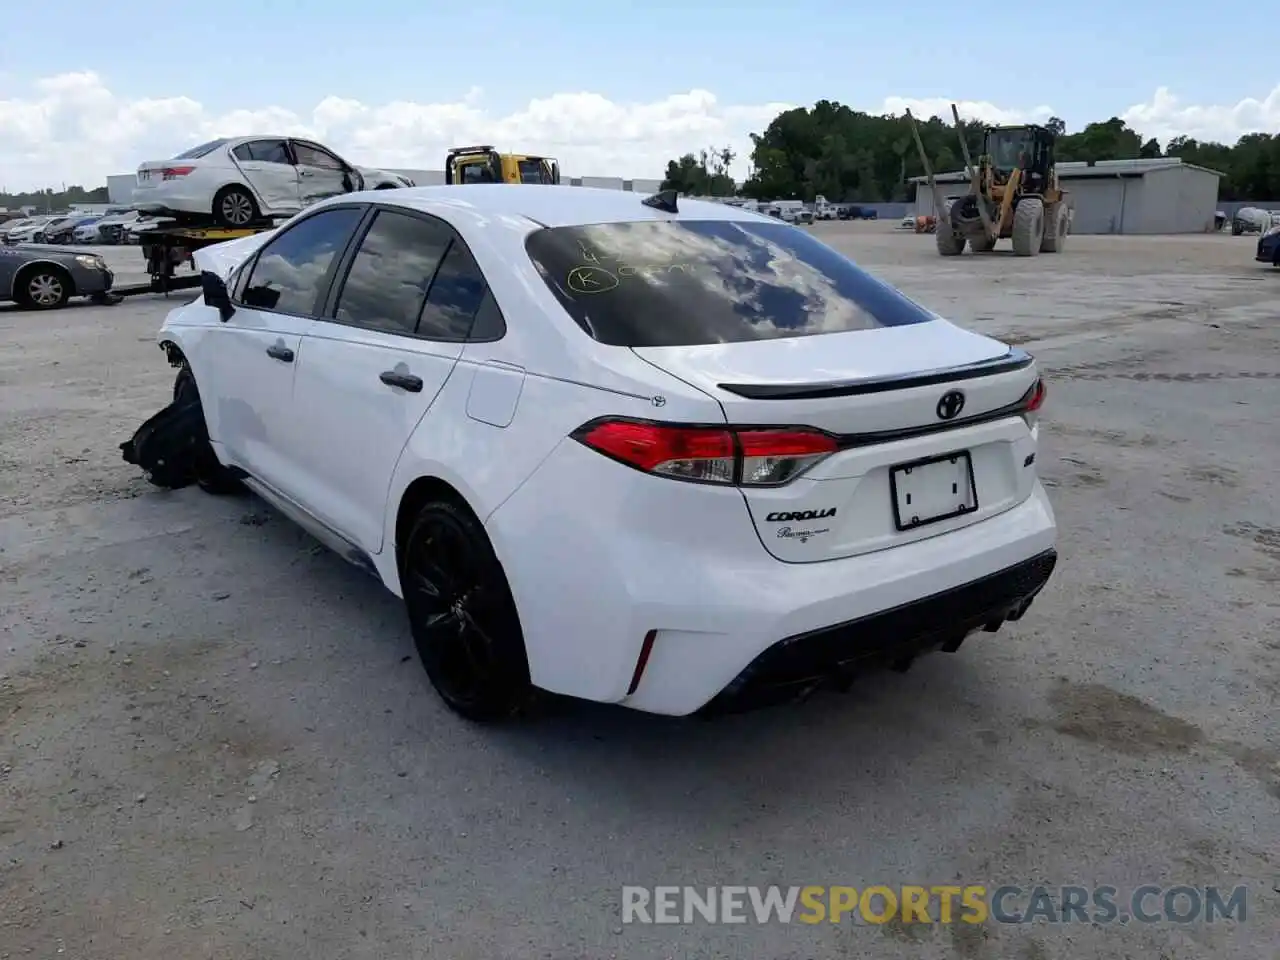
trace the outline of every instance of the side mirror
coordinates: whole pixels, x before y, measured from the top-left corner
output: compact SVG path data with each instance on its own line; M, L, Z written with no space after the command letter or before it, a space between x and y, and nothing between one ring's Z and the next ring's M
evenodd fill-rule
M204 301L207 305L217 309L222 321L226 322L235 312L229 292L224 281L217 274L210 271L203 271L201 275L201 283Z

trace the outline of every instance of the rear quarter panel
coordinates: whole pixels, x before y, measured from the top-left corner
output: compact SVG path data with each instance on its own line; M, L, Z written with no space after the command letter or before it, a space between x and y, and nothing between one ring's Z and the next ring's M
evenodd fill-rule
M724 420L718 403L705 393L648 364L627 348L600 346L564 313L522 250L526 228L495 229L491 220L483 230L460 230L485 275L506 323L506 335L494 342L468 344L435 404L411 437L397 464L388 492L385 545L378 565L386 583L398 592L398 576L394 566L395 523L403 493L418 477L438 477L457 489L483 523L503 504L574 429L602 415L711 422ZM487 416L485 390L516 398L508 417ZM528 545L505 544L497 537L493 543L501 560L512 550L529 549Z

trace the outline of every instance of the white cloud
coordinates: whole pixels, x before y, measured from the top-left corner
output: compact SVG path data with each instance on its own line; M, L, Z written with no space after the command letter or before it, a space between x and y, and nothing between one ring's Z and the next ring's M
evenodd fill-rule
M383 167L440 169L446 148L463 143L490 142L507 149L541 152L557 156L566 175L661 177L666 161L685 152L727 144L738 153L735 175L745 175L750 132L762 130L789 103L725 104L708 90L694 90L647 103L619 103L593 92L568 92L530 101L523 109L502 116L487 107L482 89L473 89L459 102L427 104L396 100L375 106L339 96L326 97L305 114L279 106L253 105L218 115L185 95L130 100L115 95L97 74L82 71L36 80L28 98L0 100L0 188L17 190L62 183L101 184L107 174L131 172L142 160L168 157L196 143L218 136L263 132L297 133L322 140L357 163ZM1144 135L1165 140L1179 134L1231 142L1244 132L1280 129L1280 86L1262 100L1247 99L1233 106L1186 106L1162 86L1149 103L1133 105L1119 114ZM1042 121L1054 113L1050 106L1008 107L984 101L959 101L962 119L995 122ZM950 100L893 97L864 109L900 114L909 106L916 115L950 117Z

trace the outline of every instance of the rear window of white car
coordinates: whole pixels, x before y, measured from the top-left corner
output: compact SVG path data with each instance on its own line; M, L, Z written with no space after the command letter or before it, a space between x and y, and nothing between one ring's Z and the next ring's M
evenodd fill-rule
M933 320L935 316L806 232L782 223L743 221L643 221L540 229L529 236L525 248L542 277L569 315L595 340L610 345L637 347L683 346L787 338L915 324Z
M190 149L172 158L176 160L193 159L197 159L205 156L229 141L225 138L211 141Z

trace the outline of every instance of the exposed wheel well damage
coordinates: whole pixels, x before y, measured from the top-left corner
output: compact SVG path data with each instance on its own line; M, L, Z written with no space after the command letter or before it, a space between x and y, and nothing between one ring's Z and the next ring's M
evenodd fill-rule
M188 365L185 356L178 345L172 341L165 340L160 342L160 347L163 351L169 364L176 368Z
M419 477L408 486L402 496L398 507L395 530L396 570L401 571L402 564L401 550L419 511L426 503L436 500L446 500L454 503L474 514L464 497L449 482L437 477Z

